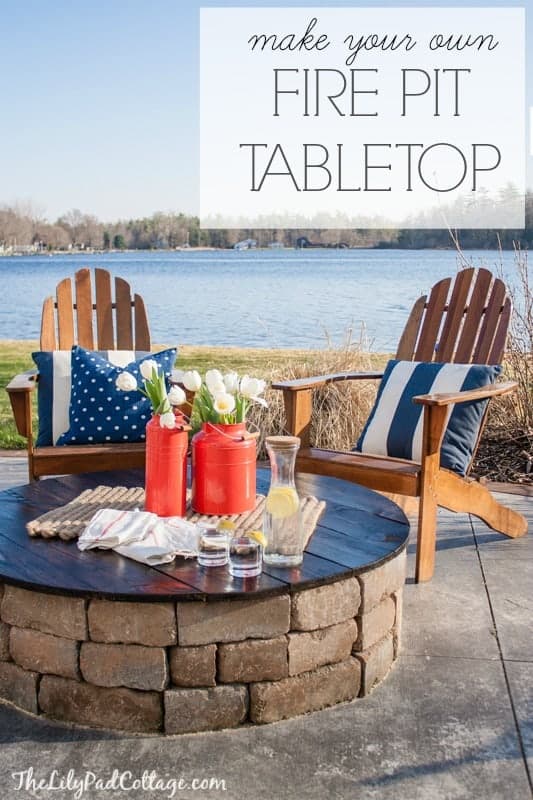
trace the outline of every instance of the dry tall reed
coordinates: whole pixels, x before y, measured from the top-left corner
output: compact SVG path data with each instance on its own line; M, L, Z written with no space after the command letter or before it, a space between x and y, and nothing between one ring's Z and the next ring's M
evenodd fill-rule
M341 381L329 384L314 391L311 425L311 441L315 446L342 450L351 450L371 410L379 381ZM328 341L328 347L309 356L299 364L290 363L285 367L272 367L269 371L269 379L274 382L349 371L371 371L376 369L376 358L370 355L362 328L358 339L354 340L352 330L348 331L342 344L336 348ZM259 458L265 458L264 441L265 436L286 433L286 422L284 413L282 392L270 389L265 396L269 404L268 410L255 405L250 416L250 421L260 429Z
M502 252L500 247L500 259L497 268L498 275L506 284L513 306L505 357L503 363L505 379L516 380L519 387L512 394L496 398L490 403L486 431L481 441L474 466L474 474L496 480L529 483L533 474L533 292L529 275L528 254L516 244L514 252L516 275L513 280L506 274ZM475 266L461 249L457 238L453 236L462 267Z

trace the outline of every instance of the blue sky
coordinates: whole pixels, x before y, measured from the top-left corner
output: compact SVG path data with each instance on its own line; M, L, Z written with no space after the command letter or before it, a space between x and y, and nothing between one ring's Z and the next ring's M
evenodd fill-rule
M198 200L198 11L201 6L270 6L273 2L199 2L195 0L41 0L0 0L1 39L0 58L0 94L2 105L0 128L0 203L30 202L50 220L73 207L108 220L150 214L158 210L196 212ZM528 28L527 105L533 106L533 2L478 1L470 0L468 6L526 6ZM349 1L335 0L334 6L464 6L463 2ZM326 6L326 2L276 2L280 6ZM528 184L533 186L533 156L528 157Z

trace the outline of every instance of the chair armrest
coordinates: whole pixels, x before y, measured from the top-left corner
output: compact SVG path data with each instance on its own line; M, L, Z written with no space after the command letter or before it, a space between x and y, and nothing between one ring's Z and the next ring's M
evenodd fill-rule
M383 376L383 372L343 372L341 373L330 374L280 382L272 383L272 388L281 390L298 391L306 389L313 389L330 383L347 380L365 380L381 379Z
M32 393L35 389L37 383L38 375L37 370L30 370L13 378L6 387L9 397L18 433L28 439L28 445L31 449L32 439Z
M513 391L517 388L518 383L514 381L510 381L485 386L477 389L460 391L455 393L440 393L416 396L413 398L413 402L427 406L444 406L452 404L485 399L506 394Z
M312 390L330 383L347 380L369 380L382 378L383 372L344 372L339 373L273 383L271 388L283 391L286 420L286 429L291 435L300 436L302 447L308 447L310 443L310 432L312 409Z
M9 393L14 392L27 392L35 390L38 376L37 370L29 370L16 376L15 376L6 387L6 391Z

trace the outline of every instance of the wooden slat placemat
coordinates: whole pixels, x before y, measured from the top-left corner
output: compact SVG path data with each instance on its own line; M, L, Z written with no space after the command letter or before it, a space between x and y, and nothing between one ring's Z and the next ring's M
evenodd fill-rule
M86 490L68 504L49 511L25 525L28 533L32 537L69 540L78 538L96 512L104 507L120 510L143 510L145 493L142 487L119 487L99 486L94 489ZM190 503L190 492L188 492L186 518L193 523L207 523L215 525L221 519L229 519L235 522L239 533L262 528L266 496L260 494L256 495L256 505L254 510L243 514L223 517L203 516L192 510ZM302 526L304 533L304 546L308 542L325 507L326 503L312 496L301 497Z

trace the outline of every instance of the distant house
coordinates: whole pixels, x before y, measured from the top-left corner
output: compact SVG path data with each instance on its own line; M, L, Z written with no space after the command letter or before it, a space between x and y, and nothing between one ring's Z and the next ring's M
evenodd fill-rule
M345 249L349 248L348 243L344 242L330 243L312 242L305 236L300 236L296 241L296 245L295 245L297 249L312 248L322 248L341 249Z
M257 241L253 239L246 239L241 241L234 244L233 249L240 250L255 249L257 246Z
M14 255L29 255L38 252L40 248L38 242L30 245L15 245L7 249Z

